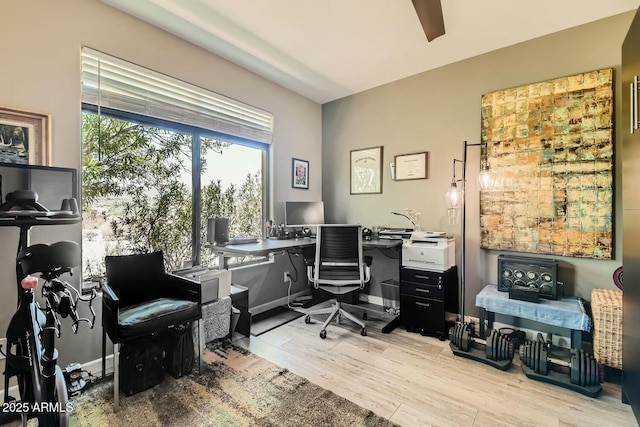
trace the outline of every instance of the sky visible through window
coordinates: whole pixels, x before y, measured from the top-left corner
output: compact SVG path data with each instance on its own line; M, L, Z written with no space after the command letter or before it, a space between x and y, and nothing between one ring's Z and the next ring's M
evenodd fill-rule
M253 148L233 144L223 149L223 154L213 153L209 154L206 159L207 164L207 168L202 177L202 184L203 186L214 180L220 179L222 188L226 190L232 183L238 189L246 180L247 174L254 173L260 169L262 152Z

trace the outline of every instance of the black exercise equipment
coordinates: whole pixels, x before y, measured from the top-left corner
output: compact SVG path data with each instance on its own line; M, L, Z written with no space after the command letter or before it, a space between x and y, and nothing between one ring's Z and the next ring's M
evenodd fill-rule
M529 341L521 346L519 352L523 371L528 378L552 384L569 389L590 397L596 397L602 389L600 385L602 372L599 365L592 355L580 349L571 349L570 362L552 357L552 345L548 342L539 339L535 341Z
M514 348L507 336L496 330L491 331L488 337L484 340L475 335L475 329L473 323L463 323L457 322L450 330L450 347L454 355L470 359L484 363L501 370L507 370L511 365L514 352Z

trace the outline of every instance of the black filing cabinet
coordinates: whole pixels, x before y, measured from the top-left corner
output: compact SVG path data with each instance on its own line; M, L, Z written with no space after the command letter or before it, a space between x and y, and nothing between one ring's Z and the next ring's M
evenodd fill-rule
M402 267L400 273L400 302L402 321L408 332L418 332L424 335L437 335L442 341L447 337L448 329L446 321L445 312L458 313L458 280L457 267L454 266L443 272Z

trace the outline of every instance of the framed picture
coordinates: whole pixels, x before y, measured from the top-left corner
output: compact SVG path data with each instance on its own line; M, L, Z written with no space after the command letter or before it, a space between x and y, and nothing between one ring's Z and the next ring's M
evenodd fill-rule
M292 188L309 189L309 161L293 158L292 159Z
M51 165L51 122L50 115L38 113L7 107L0 107L0 163L13 163L43 165Z
M382 168L383 146L369 148L350 151L350 194L377 194L382 193Z
M420 152L418 153L404 154L395 156L395 180L405 180L428 179L428 152Z

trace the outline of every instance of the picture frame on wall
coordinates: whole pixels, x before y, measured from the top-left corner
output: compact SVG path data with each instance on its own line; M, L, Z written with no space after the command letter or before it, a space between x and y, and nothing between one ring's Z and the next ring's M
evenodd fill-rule
M382 171L383 149L382 145L363 149L351 150L350 155L350 194L382 194Z
M292 158L292 188L307 189L309 188L309 161L304 160L295 158Z
M408 154L396 155L394 159L395 169L395 180L407 180L428 179L428 152L419 152L417 153L412 153Z
M12 163L42 165L47 166L51 164L51 115L9 107L0 107L0 163Z

